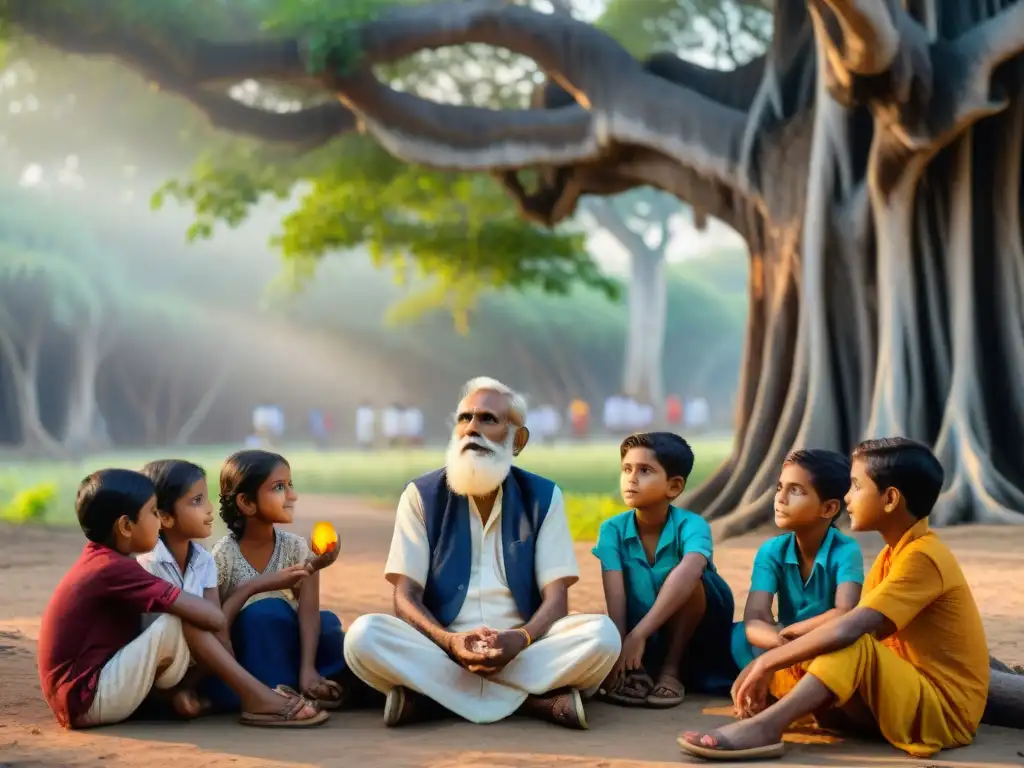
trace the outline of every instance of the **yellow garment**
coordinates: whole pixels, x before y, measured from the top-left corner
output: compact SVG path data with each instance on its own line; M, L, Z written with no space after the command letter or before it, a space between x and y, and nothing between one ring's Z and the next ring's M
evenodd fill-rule
M865 582L860 605L882 613L896 626L896 633L881 641L866 635L847 648L820 657L800 666L827 686L837 697L836 706L843 706L856 692L874 715L886 740L914 757L927 757L945 748L971 744L986 705L990 673L987 643L979 611L963 574L952 552L928 527L927 518L912 526L894 548L886 547L877 558ZM802 668L778 671L771 682L772 695L780 696L792 689L803 675Z

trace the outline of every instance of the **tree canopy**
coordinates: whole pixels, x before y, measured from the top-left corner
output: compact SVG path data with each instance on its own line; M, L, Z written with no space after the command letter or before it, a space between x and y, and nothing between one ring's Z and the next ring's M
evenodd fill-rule
M273 145L325 152L354 132L372 137L391 157L441 174L481 172L480 184L500 183L525 220L561 231L584 195L610 195L641 186L661 188L731 226L749 243L751 255L750 319L741 381L736 451L715 477L687 499L714 521L718 533L733 533L768 518L778 467L790 448L812 445L848 450L860 437L902 433L932 445L949 475L935 520L1019 521L1024 502L1024 473L1007 458L1024 437L1024 395L1006 388L991 349L1007 348L1014 372L1024 367L1024 334L1020 196L1024 3L1006 0L775 0L769 48L728 72L663 52L639 58L606 31L565 14L497 0L415 3L236 0L213 2L109 0L92 4L6 0L2 7L10 28L70 52L114 56L158 86L196 105L213 125ZM485 70L465 46L508 50L537 66L504 65ZM461 89L487 80L507 84L508 101L467 99ZM551 256L538 254L546 270L583 280L584 260ZM502 273L469 257L474 280L501 282ZM974 199L986 183L1002 190L997 198ZM1000 418L993 403L1008 403L1015 417ZM394 211L406 228L422 214Z

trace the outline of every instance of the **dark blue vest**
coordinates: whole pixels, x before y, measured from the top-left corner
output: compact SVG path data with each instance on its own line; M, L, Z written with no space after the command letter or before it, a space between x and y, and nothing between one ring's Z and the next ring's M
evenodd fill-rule
M453 493L448 487L445 469L440 469L422 476L413 481L421 495L430 551L430 567L422 602L442 626L452 625L464 603L471 573L471 537L468 499ZM513 466L502 486L501 527L505 571L509 588L524 622L529 620L540 606L541 598L536 581L534 566L536 537L548 512L555 487L554 482Z

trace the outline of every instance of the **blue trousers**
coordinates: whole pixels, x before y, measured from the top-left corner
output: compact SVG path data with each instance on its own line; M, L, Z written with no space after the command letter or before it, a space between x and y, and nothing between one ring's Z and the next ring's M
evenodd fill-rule
M734 602L731 590L721 575L709 568L704 571L703 582L706 599L706 612L685 650L680 675L687 690L715 695L727 695L738 673L730 648ZM667 638L663 632L657 632L648 641L643 660L644 665L652 674L661 668L667 649ZM630 630L636 623L631 622Z
M300 643L298 612L283 598L265 598L249 605L238 614L231 629L231 641L238 663L270 689L283 684L299 689ZM344 636L340 619L332 612L321 610L320 614L321 624L315 665L320 675L325 678L334 678L346 668L343 653ZM238 711L240 703L239 697L219 679L211 676L201 686L201 693L209 698L216 711Z

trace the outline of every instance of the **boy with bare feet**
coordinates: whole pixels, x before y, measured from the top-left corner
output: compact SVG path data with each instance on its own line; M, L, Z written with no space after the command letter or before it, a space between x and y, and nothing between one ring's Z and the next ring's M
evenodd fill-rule
M986 640L979 612L960 566L948 548L928 527L928 517L943 485L943 469L929 448L904 438L888 438L863 442L852 454L851 487L845 499L854 531L878 530L887 544L869 572L858 608L758 657L735 684L732 697L741 721L709 733L688 732L678 741L685 752L707 759L726 760L778 757L783 753L782 733L789 724L811 713L841 727L878 732L894 746L915 757L929 757L942 749L971 744L985 709L990 675ZM789 677L795 683L788 692L776 690L773 674L798 666L805 674ZM766 707L770 685L780 700Z
M57 586L42 616L38 646L38 665L43 694L60 725L71 729L121 722L133 714L155 688L184 716L195 714L195 693L179 686L193 658L212 673L219 676L240 695L243 703L242 724L258 726L306 726L322 724L328 717L302 697L285 695L265 687L240 667L214 633L224 630L225 618L215 605L145 571L131 555L151 551L157 542L160 525L152 481L138 472L109 468L90 475L80 485L76 505L77 516L88 541L80 557ZM147 613L164 614L141 632L141 617Z
M729 650L734 604L730 589L712 563L712 539L709 524L695 513L672 506L672 502L683 490L694 461L692 450L683 438L665 431L630 435L620 446L621 467L620 486L624 501L634 508L603 522L593 554L600 560L607 611L624 638L621 656L603 686L605 700L625 706L673 707L682 703L686 688L710 693L727 691L737 672Z

